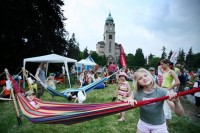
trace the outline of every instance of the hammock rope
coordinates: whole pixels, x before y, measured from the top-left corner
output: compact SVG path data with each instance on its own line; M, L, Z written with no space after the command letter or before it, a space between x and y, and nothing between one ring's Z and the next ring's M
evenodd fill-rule
M1 76L6 72L4 72L0 74L0 76Z
M16 74L13 78L15 79L16 77L22 73L22 69L20 72Z
M11 76L10 79L12 81L13 87L17 96L17 99L19 103L20 107L21 110L24 116L30 121L34 123L49 124L64 124L69 125L78 123L95 119L114 114L124 111L128 110L142 106L155 102L157 102L165 100L169 98L169 96L162 97L149 100L138 101L135 105L134 107L129 105L127 102L119 102L105 103L87 104L67 103L45 102L38 99L36 99L38 104L40 104L41 108L37 110L34 109L23 95L21 89L24 90L13 80ZM177 96L183 96L188 94L192 94L196 92L200 91L200 88L193 88L193 89L178 93Z

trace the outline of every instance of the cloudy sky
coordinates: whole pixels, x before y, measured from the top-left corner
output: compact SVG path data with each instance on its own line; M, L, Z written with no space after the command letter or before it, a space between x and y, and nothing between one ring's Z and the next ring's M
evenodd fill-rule
M116 37L116 43L123 45L124 50L126 54L130 53L135 54L137 48L141 48L145 56L147 56L151 53L159 58L162 52L161 48L165 45L167 54L168 54L170 50L175 51L180 49L183 49L185 53L188 53L188 50L192 47L194 54L200 52L200 0L64 0L65 4L63 8L64 12L64 16L68 19L65 22L66 26L66 30L70 33L70 38L73 32L75 34L76 38L80 45L80 50L83 51L87 46L87 49L95 51L97 42L103 41L104 24L107 17L110 11L115 23Z

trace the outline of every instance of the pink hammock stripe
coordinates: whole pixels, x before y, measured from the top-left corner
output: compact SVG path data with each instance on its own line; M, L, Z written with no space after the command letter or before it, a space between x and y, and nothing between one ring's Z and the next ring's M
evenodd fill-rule
M13 87L16 93L18 102L19 102L20 108L24 116L30 121L34 123L53 124L66 124L68 125L82 122L114 114L131 109L149 104L155 102L157 102L165 100L169 98L168 96L153 99L149 100L138 101L136 105L133 107L128 104L129 103L123 102L115 102L105 103L87 104L67 103L46 102L38 100L37 98L37 102L41 105L40 109L36 110L31 106L27 100L23 95L21 92L21 89L24 90L14 81L11 76L11 78L10 78L13 84ZM193 89L178 93L179 94L176 95L181 96L194 93L200 91L200 88L193 88Z

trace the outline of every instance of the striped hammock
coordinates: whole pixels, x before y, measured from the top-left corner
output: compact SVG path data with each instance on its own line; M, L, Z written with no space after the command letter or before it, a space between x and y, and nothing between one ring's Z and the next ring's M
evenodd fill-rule
M157 102L165 100L169 98L168 96L153 99L149 100L138 101L136 105L133 107L128 104L129 103L123 102L102 103L90 104L66 103L46 102L36 99L36 103L40 104L40 109L36 110L32 107L28 101L23 95L21 92L21 88L11 77L10 79L12 82L14 91L15 91L19 105L23 115L30 121L34 123L51 124L64 124L69 125L78 123L91 120L110 115L142 106L155 102ZM193 89L178 93L177 96L181 96L194 93L198 91L200 91L200 88L193 88Z

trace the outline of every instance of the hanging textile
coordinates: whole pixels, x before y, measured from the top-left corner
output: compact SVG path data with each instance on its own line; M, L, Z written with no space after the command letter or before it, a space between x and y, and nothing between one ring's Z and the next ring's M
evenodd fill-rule
M100 103L92 104L63 103L49 102L45 102L38 99L36 99L38 104L40 104L40 109L36 110L31 105L21 92L21 88L10 76L10 78L12 82L13 88L17 96L17 98L21 111L26 118L30 121L34 123L49 124L66 124L68 125L82 122L114 114L124 111L132 109L138 107L146 105L151 103L160 101L165 100L169 98L169 96L162 97L149 100L138 101L135 105L134 107L125 102ZM200 88L195 88L193 89L178 93L177 96L181 96L194 93L198 91L200 91Z
M120 49L120 63L122 67L126 67L127 66L126 62L126 58L124 50L121 44L119 45Z

